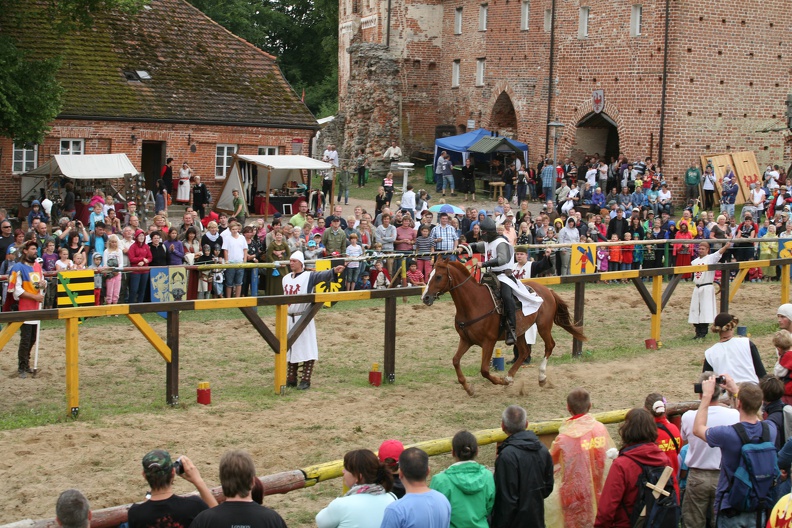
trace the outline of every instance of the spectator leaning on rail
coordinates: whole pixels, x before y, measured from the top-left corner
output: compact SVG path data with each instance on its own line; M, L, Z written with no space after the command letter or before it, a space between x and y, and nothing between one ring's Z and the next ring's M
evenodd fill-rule
M88 501L81 492L75 489L69 489L62 492L59 496L56 505L56 521L59 526L63 528L89 528L92 515Z
M748 382L758 383L760 379L767 374L758 351L756 345L746 337L734 337L734 331L740 320L728 313L721 313L716 316L711 330L719 334L720 341L706 350L703 371L712 371L719 375L727 374L733 378L737 383Z
M221 505L202 511L191 524L191 528L241 527L260 528L286 528L286 524L278 513L253 501L251 492L257 479L254 462L248 453L240 450L234 450L225 453L221 458L219 465L219 475L223 493L226 499Z
M711 520L710 527L715 528L714 512L716 491L720 475L721 457L721 450L712 448L702 439L693 434L693 426L697 411L690 410L684 413L681 421L680 436L689 445L685 461L688 468L687 486L682 507L682 517L685 527L707 527L707 519ZM740 412L723 405L719 401L725 390L717 384L713 389L713 394L709 401L706 426L710 428L718 426L730 426L739 422ZM714 375L713 371L704 371L699 377L698 384Z
M185 456L180 457L175 465L167 451L158 449L149 452L142 458L143 474L151 489L147 502L131 505L128 514L129 528L143 528L167 526L171 528L188 528L197 515L210 507L217 506L217 501L201 477L197 467ZM173 493L172 485L176 474L193 484L200 495L181 497Z

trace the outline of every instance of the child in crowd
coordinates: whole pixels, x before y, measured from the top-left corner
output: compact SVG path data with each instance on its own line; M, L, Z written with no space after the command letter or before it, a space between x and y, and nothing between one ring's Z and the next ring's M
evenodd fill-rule
M64 271L74 269L73 261L69 259L69 252L67 248L61 248L59 251L59 260L55 262L56 271Z
M213 270L202 270L200 272L198 284L198 299L206 299L210 298L213 287ZM211 253L211 246L208 244L204 244L202 248L202 254L195 259L195 265L205 265L214 263L214 259Z
M120 246L119 238L115 235L111 235L108 239L108 246L104 251L102 257L102 266L106 268L105 277L105 295L107 304L117 304L119 299L121 286L122 276L119 270L123 268L124 260L123 251Z
M621 261L620 270L624 271L632 269L632 266L634 258L634 254L635 246L631 244L621 246ZM632 240L632 235L629 231L624 233L624 241L628 242Z
M351 291L355 289L356 284L360 270L360 261L348 261L346 269L346 283L347 291ZM361 257L363 254L363 249L358 243L358 235L352 232L349 236L349 245L347 246L346 253L346 257Z
M47 272L51 272L56 271L56 263L59 257L55 252L55 242L51 240L46 243L42 256L42 267L43 271ZM68 250L67 253L68 256Z
M222 269L215 269L213 272L213 298L222 298L223 294L224 272ZM224 264L225 261L222 255L220 244L215 244L213 251L213 263L220 264Z
M387 289L390 284L390 277L387 270L385 269L382 260L377 260L375 264L375 269L370 271L372 289Z
M89 230L92 234L95 230L95 226L96 222L100 222L104 223L105 216L104 213L104 203L97 201L93 206L93 210L89 217Z
M74 254L73 261L73 265L72 269L77 270L83 270L87 269L86 266L86 253L81 251Z
M431 253L433 242L429 236L430 234L430 228L426 225L421 225L419 229L419 235L416 239L415 250L420 255L416 257L418 270L427 278L432 269L432 263L430 253ZM420 256L421 253L426 255L424 256Z
M632 268L637 270L641 268L643 262L644 250L644 245L639 244L634 245L633 258ZM632 237L636 240L640 240L640 237L637 233Z
M369 273L364 271L361 275L357 285L357 289L362 290L369 290L373 288L369 279Z
M104 279L101 269L103 255L99 253L95 253L93 256L93 262L90 267L94 272L94 291L95 305L97 306L101 305L101 296Z
M306 251L305 249L304 256L305 260L315 260L321 258L322 250L317 246L317 242L314 240L310 240L307 244Z
M409 269L407 272L407 278L409 285L414 286L425 286L425 278L423 273L419 270L416 262L412 260L409 264Z
M774 367L774 375L784 382L784 395L781 400L787 405L792 404L792 376L790 376L790 370L792 370L792 335L785 330L781 330L774 335L773 341L777 354L777 361Z
M324 258L326 255L326 249L322 241L322 235L317 234L313 236L313 240L315 243L317 253L316 258Z
M619 246L607 246L609 254L609 271L618 271L621 269L622 255L622 248ZM611 242L619 242L618 234L613 234L611 238Z
M597 246L597 268L600 273L609 271L609 260L610 256L608 247L604 246Z

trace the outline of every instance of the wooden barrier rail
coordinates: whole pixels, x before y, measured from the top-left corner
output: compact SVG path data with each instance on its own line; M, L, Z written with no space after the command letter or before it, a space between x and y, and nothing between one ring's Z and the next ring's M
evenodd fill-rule
M336 460L331 462L310 466L302 469L286 471L267 476L259 477L264 489L264 495L283 494L315 485L321 482L342 476L343 460ZM128 510L133 505L127 504L98 510L92 512L91 528L114 528L128 521ZM430 456L436 456L451 453L451 437L411 444L405 447L416 447L424 451ZM557 434L565 418L557 419L529 424L528 429L533 431L539 436ZM474 432L478 445L481 446L504 441L507 435L498 428ZM594 418L605 425L623 422L630 408L593 414ZM699 405L699 401L692 401L667 405L667 416L679 416L689 410L696 410ZM59 528L56 520L53 518L39 521L20 521L14 525L30 528ZM210 489L219 502L223 502L225 498L220 487ZM197 491L183 496L196 496Z

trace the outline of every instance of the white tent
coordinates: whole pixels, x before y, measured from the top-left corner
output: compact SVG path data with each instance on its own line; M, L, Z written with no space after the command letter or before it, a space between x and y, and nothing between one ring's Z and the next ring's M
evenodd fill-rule
M285 183L288 188L291 181L298 185L303 184L310 188L310 176L304 182L303 171L320 170L334 170L332 164L301 155L234 155L234 161L218 198L215 208L220 211L233 213L233 190L238 190L244 202L245 212L250 210L249 204L257 194L263 194L266 203L264 211L268 210L270 190L275 189L281 189Z
M129 174L136 175L138 172L125 153L117 154L81 155L54 155L50 160L36 168L24 174L21 183L22 199L30 194L46 179L53 177L64 177L77 180L100 179L120 179Z

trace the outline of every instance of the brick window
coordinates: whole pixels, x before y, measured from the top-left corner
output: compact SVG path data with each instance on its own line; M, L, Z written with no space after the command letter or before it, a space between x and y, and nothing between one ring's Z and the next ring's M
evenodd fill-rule
M479 14L479 31L486 31L487 29L488 4L481 4Z
M258 149L258 155L277 155L278 153L278 147L276 146L259 146Z
M228 145L218 144L216 147L216 167L215 178L220 180L225 179L228 171L232 164L232 156L236 153L237 147L236 145Z
M84 152L84 139L60 139L60 155L82 155Z
M530 11L530 4L529 0L523 0L521 3L521 16L520 29L525 31L529 29Z
M486 59L482 58L478 58L476 62L476 77L475 82L476 86L484 86L484 82L485 66Z
M546 32L550 32L552 28L552 9L546 9L544 12L544 31Z
M636 37L641 35L642 25L642 5L632 5L631 13L630 30L630 36Z
M589 34L589 21L590 7L580 7L579 12L579 18L578 39L584 39L588 38Z
M463 8L458 6L455 10L454 23L454 34L458 35L462 35L462 20Z
M452 62L452 76L451 87L459 87L460 79L460 60L458 59Z
M13 146L13 157L12 172L16 174L26 172L36 168L37 164L37 145L26 144L22 147Z

